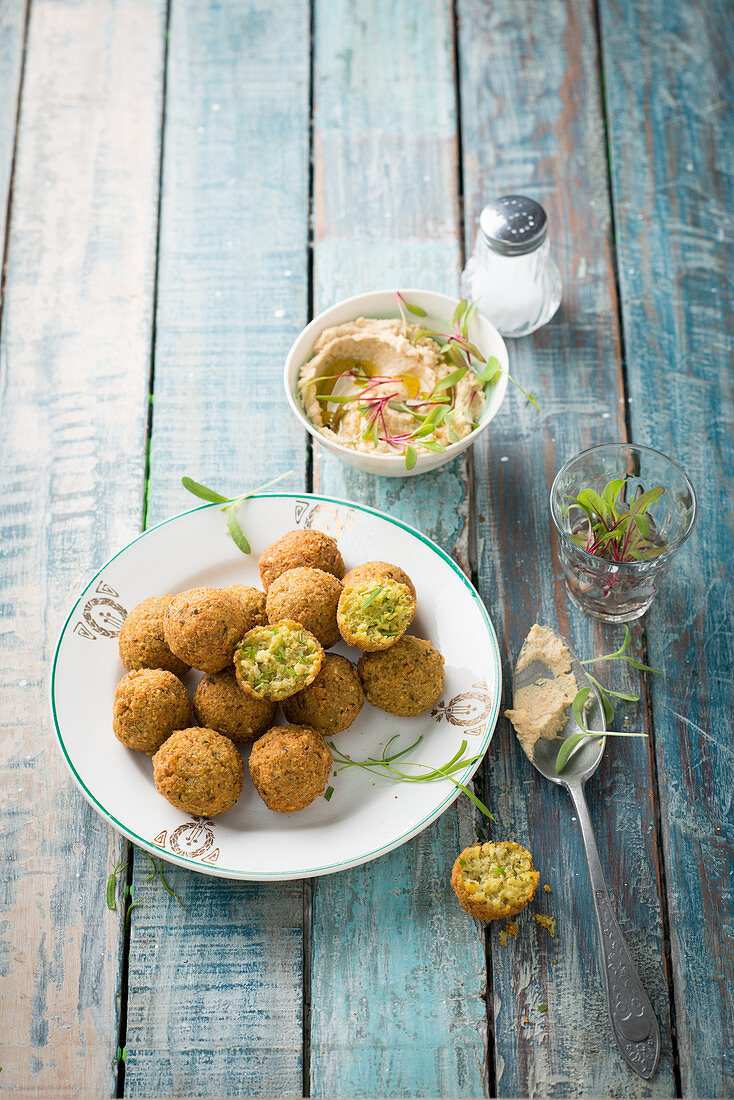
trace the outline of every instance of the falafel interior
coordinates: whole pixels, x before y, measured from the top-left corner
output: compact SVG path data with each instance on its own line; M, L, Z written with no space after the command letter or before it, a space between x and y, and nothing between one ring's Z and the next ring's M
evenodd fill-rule
M235 667L238 680L242 687L263 699L278 701L289 697L310 684L317 675L325 653L317 639L299 623L291 620L282 620L276 624L255 628L246 634L235 653Z
M512 840L471 845L462 852L455 863L451 881L454 890L462 906L473 915L486 920L495 919L516 914L533 898L539 879L539 873L535 870L531 854L523 847Z
M378 646L385 647L402 635L415 617L416 604L408 586L388 578L380 579L367 579L345 588L339 602L339 625L345 640L358 648Z

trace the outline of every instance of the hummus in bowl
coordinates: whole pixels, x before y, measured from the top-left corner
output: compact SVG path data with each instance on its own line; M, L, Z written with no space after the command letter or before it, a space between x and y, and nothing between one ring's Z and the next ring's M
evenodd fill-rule
M488 320L474 311L466 328L468 339L485 361L492 355L499 367L488 384L476 374L485 366L474 358L471 369L463 371L444 349L445 339L429 336L426 332L446 333L459 300L440 294L415 290L400 291L403 301L421 311L420 316L408 311L401 316L396 291L379 291L345 300L318 316L303 330L289 352L285 374L286 393L293 412L315 438L345 461L368 472L392 476L408 476L437 468L467 448L495 415L507 390L508 353L500 335Z

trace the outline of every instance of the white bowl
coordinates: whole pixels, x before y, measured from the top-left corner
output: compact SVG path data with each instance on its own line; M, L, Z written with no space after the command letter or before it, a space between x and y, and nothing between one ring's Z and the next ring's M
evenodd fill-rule
M298 391L298 379L302 365L311 355L315 341L325 328L362 317L377 318L396 318L400 317L395 290L383 290L363 294L341 301L318 315L301 332L291 347L286 360L284 378L286 394L292 410L308 432L324 447L348 464L369 473L393 477L413 476L433 470L448 462L467 449L488 426L502 403L507 389L509 365L507 348L497 329L483 316L475 311L470 321L468 336L486 359L492 354L500 361L502 373L487 393L484 408L477 428L464 438L447 446L446 451L420 453L412 470L406 470L403 454L388 455L360 452L336 443L322 434L306 415ZM460 299L438 293L412 289L400 291L407 301L426 310L427 316L410 318L438 331L444 330Z

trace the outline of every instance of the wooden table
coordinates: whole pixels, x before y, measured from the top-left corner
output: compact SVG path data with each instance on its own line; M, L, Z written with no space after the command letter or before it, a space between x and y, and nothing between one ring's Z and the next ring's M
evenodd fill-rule
M732 399L733 9L722 0L316 0L218 0L4 0L0 5L0 241L5 240L0 359L2 510L3 869L0 1088L17 1096L731 1096L734 1085L732 870ZM594 625L568 605L549 522L547 487L560 464L584 446L627 438L657 446L680 461L698 489L702 518L647 617L634 630L633 647L666 674L645 686L638 716L650 739L615 742L590 789L591 810L620 921L661 1023L664 1048L657 1077L648 1085L624 1067L610 1038L582 840L566 795L542 784L501 719L480 783L497 818L496 835L529 844L550 890L537 905L557 918L555 940L526 913L508 946L465 916L449 891L448 872L458 848L476 835L472 808L464 798L414 841L374 863L324 879L268 885L226 882L171 868L169 878L186 909L147 878L148 861L134 857L132 926L105 907L105 880L129 846L94 814L74 788L55 745L47 702L49 666L64 613L88 575L141 529L191 505L179 483L184 472L234 493L293 468L291 486L364 501L422 527L471 574L486 601L501 640L506 669L534 618L568 631L584 654L614 647L622 632ZM312 313L349 294L390 285L453 291L484 201L517 190L544 202L565 284L564 307L548 328L510 346L513 373L541 400L540 416L516 392L467 458L417 480L382 480L350 471L305 439L285 404L280 371L289 343Z

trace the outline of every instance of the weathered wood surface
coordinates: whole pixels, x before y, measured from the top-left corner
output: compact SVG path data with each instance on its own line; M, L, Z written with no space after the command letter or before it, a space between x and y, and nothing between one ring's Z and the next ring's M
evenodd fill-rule
M12 210L0 363L1 394L0 459L4 482L2 501L2 619L0 668L4 807L2 921L2 1085L5 1093L21 1096L109 1096L115 1093L122 935L120 914L107 913L104 900L106 875L122 849L121 839L104 826L74 788L55 745L47 703L48 679L57 635L72 599L91 571L139 528L152 316L163 28L161 3L86 0L63 5L38 1L31 12ZM3 6L3 18L19 13L13 4Z
M4 249L9 201L18 108L23 61L26 18L26 0L7 0L0 7L0 90L2 94L0 105L0 251ZM0 270L4 261L4 256L0 263Z
M461 182L468 246L485 198L509 190L525 190L545 203L567 293L561 315L544 331L510 347L513 373L541 399L540 416L514 392L473 457L411 482L365 478L313 448L314 488L376 504L429 532L478 578L509 664L533 619L558 623L584 652L611 648L620 631L593 627L569 606L552 546L546 489L560 463L584 445L625 437L624 360L632 437L678 457L698 488L703 518L635 640L666 673L639 712L654 740L613 744L588 794L620 922L663 1026L662 1068L649 1086L624 1068L609 1035L585 860L569 801L535 777L501 719L483 782L501 835L528 842L551 889L534 904L558 918L555 941L526 914L506 948L489 932L489 1030L486 1023L484 935L457 909L446 879L456 850L474 837L467 806L452 809L418 839L372 865L309 884L239 885L170 869L168 876L186 910L148 878L148 860L136 862L129 962L120 917L104 908L104 880L125 845L88 810L61 766L46 717L47 671L65 610L86 575L140 528L187 507L182 472L232 491L294 469L291 485L309 486L307 445L282 396L281 363L308 310L309 79L310 13L306 0L172 0L164 117L165 0L31 0L0 345L0 464L3 468L0 675L6 805L2 900L2 1086L15 1096L113 1095L119 1086L114 1055L120 1033L128 1043L125 1095L367 1095L673 1095L731 1095L734 1039L731 862L731 518L726 493L733 472L731 371L732 19L727 0L528 0L457 0L460 115L457 119L452 3L314 1L314 301L317 309L356 291L409 283L454 292L461 260ZM26 14L24 0L0 3L0 241L8 206ZM617 244L613 244L600 66L604 79ZM162 121L164 125L158 280L155 284ZM666 904L669 908L671 972L663 965ZM263 443L275 425L278 448Z
M370 6L369 18L356 18L354 5L344 0L320 0L315 8L314 229L315 306L318 311L347 295L381 287L422 286L455 293L460 265L456 111L454 81L451 5L437 0L422 6L418 17L414 4L382 2ZM447 875L459 849L474 838L471 815L465 807L453 808L414 841L372 864L314 882L310 1093L315 1096L474 1096L487 1091L484 944L450 892ZM462 460L435 474L407 481L373 478L350 469L315 446L314 486L335 495L365 501L422 528L468 568L468 471Z
M732 873L734 762L731 731L734 706L731 566L734 525L730 501L734 475L733 310L731 275L734 265L732 208L734 204L734 22L731 4L714 0L600 4L622 308L629 374L633 439L657 447L680 462L698 491L700 524L676 561L646 621L649 657L667 675L654 683L653 708L682 1088L685 1096L730 1096L734 1089L734 955Z
M624 438L623 396L593 2L513 4L461 0L459 41L467 246L471 246L481 205L493 195L517 191L535 196L548 208L552 247L562 269L565 291L561 314L534 337L510 342L511 370L542 404L541 415L512 392L491 430L474 448L479 583L503 642L508 669L534 620L560 626L586 655L615 648L620 630L595 628L570 606L552 547L547 491L558 467L584 446ZM669 1095L674 1091L658 885L658 869L649 765L643 741L615 741L587 790L603 863L622 928L660 1021L664 1046L660 1069L649 1086L624 1065L614 1045L607 1016L592 899L580 834L568 796L539 777L525 758L507 721L502 718L490 753L489 798L499 820L492 834L529 843L544 882L551 886L519 919L519 935L502 948L495 927L490 931L498 1096ZM555 940L534 922L533 911L552 912L558 924Z
M195 503L179 486L182 473L235 493L293 468L289 488L305 485L306 440L287 408L282 385L282 364L292 338L307 320L307 271L309 28L308 6L298 0L251 3L187 0L171 6L162 187L148 521L152 524ZM151 865L137 856L134 890L143 900L133 916L130 950L125 1094L129 1096L183 1096L300 1095L302 1090L302 884L233 883L171 868L168 877L187 908L183 909L159 887L145 884ZM263 443L275 429L278 447Z

